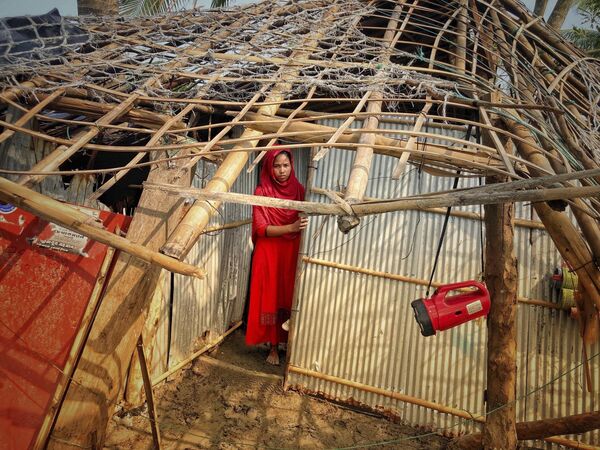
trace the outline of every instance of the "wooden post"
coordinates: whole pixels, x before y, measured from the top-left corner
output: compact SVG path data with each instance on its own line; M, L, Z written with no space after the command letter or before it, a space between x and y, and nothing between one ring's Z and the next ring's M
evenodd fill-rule
M141 336L140 336L136 345L138 357L140 362L140 366L143 379L144 387L148 409L154 445L156 450L161 450L161 444L160 433L158 425L158 417L155 406L153 394L152 385L148 371L148 369L144 352L144 344Z
M483 434L483 449L515 449L517 444L516 429L516 407L514 403L516 394L516 315L517 293L517 267L513 247L514 230L512 221L514 208L512 202L498 205L485 205L486 246L485 251L485 280L490 293L491 306L487 321L488 326L487 347L487 401L486 408L487 416Z
M85 347L73 377L74 381L70 386L48 443L48 449L64 448L66 441L72 445L86 447L103 445L107 422L112 415L122 389L131 357L144 325L145 313L152 293L156 288L161 268L130 257L122 253L117 260ZM134 242L143 243L147 249L156 251L163 243L181 212L183 201L160 191L150 191L144 190L128 231L128 238ZM156 166L150 171L149 180L160 182L189 186L191 179L189 172L181 176L179 169L185 162L178 160L174 169L163 163Z

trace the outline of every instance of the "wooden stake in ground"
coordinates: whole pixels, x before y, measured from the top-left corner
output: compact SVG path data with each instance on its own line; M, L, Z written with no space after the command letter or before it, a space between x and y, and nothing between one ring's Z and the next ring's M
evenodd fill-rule
M161 450L161 444L160 433L158 425L158 417L156 411L152 389L152 385L148 371L148 367L146 362L146 358L144 352L144 344L141 336L140 335L136 347L143 379L146 398L150 420L155 450Z
M488 326L487 347L487 403L486 407L487 417L483 433L483 449L515 449L517 444L515 403L516 389L516 330L517 276L516 260L513 250L514 231L512 221L514 205L506 202L505 204L485 206L486 243L485 256L485 280L491 296L491 306L487 322Z

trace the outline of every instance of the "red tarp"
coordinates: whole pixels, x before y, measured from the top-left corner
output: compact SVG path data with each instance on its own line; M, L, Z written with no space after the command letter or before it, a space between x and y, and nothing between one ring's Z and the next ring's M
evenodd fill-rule
M0 203L0 450L23 450L32 446L55 393L59 378L66 363L101 267L105 258L108 247L66 229L50 223L13 206ZM128 225L130 218L122 215L85 209L101 219L106 229L113 231L118 227L123 230Z

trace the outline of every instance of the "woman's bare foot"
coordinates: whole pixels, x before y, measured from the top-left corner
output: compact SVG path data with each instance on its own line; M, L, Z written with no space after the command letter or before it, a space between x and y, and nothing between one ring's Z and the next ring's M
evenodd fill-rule
M275 365L279 365L279 356L278 352L277 345L271 347L269 354L266 361L268 364Z

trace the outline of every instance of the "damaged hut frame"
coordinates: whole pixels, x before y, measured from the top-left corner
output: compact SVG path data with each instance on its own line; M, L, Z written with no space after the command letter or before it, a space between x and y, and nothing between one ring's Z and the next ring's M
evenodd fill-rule
M344 234L359 225L364 216L409 209L530 202L566 263L577 273L582 293L577 299L583 340L589 344L599 340L600 278L600 200L600 62L584 55L514 0L427 0L391 1L328 0L278 1L220 10L196 10L150 18L83 17L66 19L54 13L36 18L1 19L0 62L0 200L122 251L115 269L126 281L105 291L102 308L115 308L126 301L129 315L145 309L161 268L201 278L204 270L183 261L223 202L294 208L312 215L335 215ZM96 442L102 442L103 426L113 409L144 321L133 315L128 328L94 348L85 348L54 428L54 433L87 445L94 429ZM276 141L310 155L311 164L317 164L333 148L352 152L354 161L349 173L336 174L345 182L341 191L322 191L322 202L294 202L233 193L229 190L249 162L252 171ZM486 178L486 186L428 193L406 198L373 199L364 197L374 155L386 155L397 160L389 175L390 183L402 177L410 166L437 177ZM133 215L126 237L112 232L69 203ZM218 167L202 190L190 187L195 167L203 159ZM99 313L89 339L105 333ZM99 366L110 383L76 374L97 373ZM99 394L107 404L95 401Z

